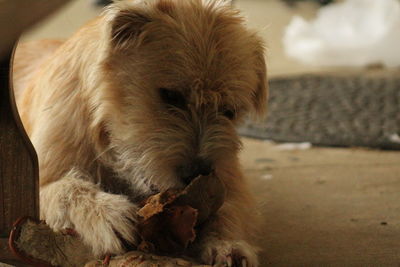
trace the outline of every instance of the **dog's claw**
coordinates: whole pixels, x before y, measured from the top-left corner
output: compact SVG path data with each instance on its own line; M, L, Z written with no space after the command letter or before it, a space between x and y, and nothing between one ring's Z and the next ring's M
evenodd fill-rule
M226 259L226 262L228 267L232 267L232 256L230 255L228 255Z
M232 267L258 267L258 262L256 252L256 250L245 241L227 241L217 240L213 239L205 242L204 247L205 249L202 255L202 260L205 262L212 263L214 267L219 267L223 266Z

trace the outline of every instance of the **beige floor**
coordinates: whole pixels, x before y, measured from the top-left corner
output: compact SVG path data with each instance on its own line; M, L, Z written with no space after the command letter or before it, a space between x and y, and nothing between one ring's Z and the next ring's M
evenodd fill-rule
M359 149L313 148L306 150L281 151L276 145L266 142L244 139L244 150L241 156L244 168L258 198L264 219L262 266L400 266L400 153ZM315 12L315 6L305 3L295 9L291 9L276 0L238 0L238 5L249 19L249 25L258 29L268 44L268 63L270 76L317 71L333 71L329 69L323 70L302 65L286 57L283 52L281 42L283 29L293 14L299 13L311 18ZM62 38L69 35L78 27L100 11L91 8L88 0L79 0L71 3L66 8L26 35L23 39Z

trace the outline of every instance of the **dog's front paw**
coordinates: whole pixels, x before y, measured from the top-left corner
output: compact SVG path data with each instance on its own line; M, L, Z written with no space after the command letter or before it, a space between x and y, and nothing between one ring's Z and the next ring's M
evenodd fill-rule
M227 241L215 239L210 239L204 243L204 247L203 251L201 255L202 261L208 264L215 266L244 267L258 267L257 250L246 242L244 241Z
M101 256L107 254L120 254L124 252L125 248L124 244L136 245L137 241L136 233L137 217L137 206L129 201L126 197L102 192L98 192L95 197L90 210L73 210L75 217L73 220L76 230L86 244L90 246L96 256Z

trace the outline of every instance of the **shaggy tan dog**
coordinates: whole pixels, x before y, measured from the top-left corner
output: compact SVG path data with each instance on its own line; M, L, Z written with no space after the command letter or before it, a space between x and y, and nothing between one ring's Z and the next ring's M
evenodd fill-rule
M266 107L267 90L263 43L254 32L247 30L239 13L223 1L179 0L155 0L146 2L140 1L119 1L110 6L101 16L84 27L66 41L44 41L21 45L17 52L15 69L16 87L21 117L39 156L41 217L54 229L74 228L97 255L124 252L124 241L135 245L136 201L156 191L183 187L199 174L206 175L213 172L223 180L228 191L225 204L205 228L193 249L204 263L222 263L237 266L257 266L257 249L254 245L256 222L254 204L238 162L238 154L241 144L235 129L247 114L263 114Z

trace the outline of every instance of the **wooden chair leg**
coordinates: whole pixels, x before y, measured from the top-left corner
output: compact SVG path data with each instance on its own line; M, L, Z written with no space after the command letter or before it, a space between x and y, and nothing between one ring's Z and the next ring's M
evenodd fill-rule
M0 46L0 262L4 262L15 263L12 255L7 247L7 238L12 226L13 222L22 216L30 216L38 219L39 215L38 170L38 163L37 156L31 143L25 132L17 111L13 93L12 84L10 81L10 64L12 56L12 45L21 34L33 25L47 16L69 1L69 0L29 0L25 1L1 1L2 14L0 17ZM15 266L25 266L18 262ZM13 20L13 23L6 23Z
M10 72L11 68L11 61L13 52L9 51L7 55L1 59L0 66L0 262L16 263L13 254L8 250L7 239L13 223L20 217L28 215L38 219L39 215L38 170L38 162L36 153L24 129L18 114L14 98ZM23 266L19 262L17 266Z

